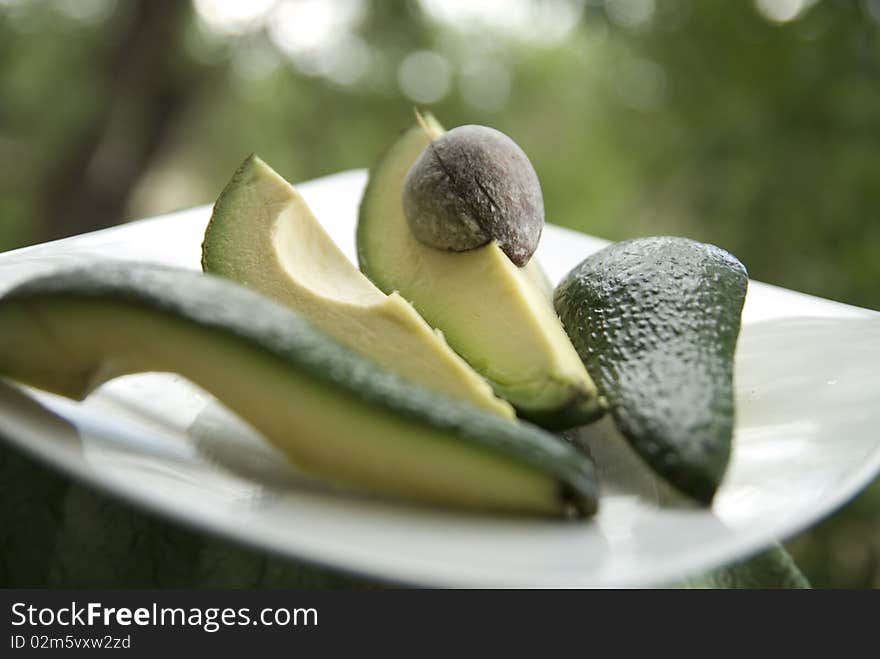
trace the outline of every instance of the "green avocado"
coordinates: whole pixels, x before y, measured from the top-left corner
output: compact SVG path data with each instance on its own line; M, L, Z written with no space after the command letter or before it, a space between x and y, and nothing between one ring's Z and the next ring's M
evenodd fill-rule
M649 466L684 494L709 505L723 477L729 458L734 419L733 365L748 280L746 269L735 257L717 247L682 238L654 237L616 243L588 257L565 277L555 290L555 307L571 339L608 404L618 428Z
M708 573L686 579L677 587L696 589L811 589L811 584L782 545L775 542L772 546L756 555L736 563L725 566Z
M82 399L101 383L124 374L148 371L177 372L210 392L259 431L303 471L332 482L382 494L465 508L540 514L593 513L596 507L596 488L591 461L552 435L409 384L329 338L292 310L226 279L185 270L145 264L100 262L87 267L64 270L23 283L0 298L0 374L67 397Z
M516 267L495 241L465 252L450 252L422 244L411 232L403 209L402 192L407 172L433 138L442 134L443 130L430 115L421 126L414 127L397 140L372 170L361 202L357 232L358 257L361 270L385 293L400 292L432 326L441 330L450 346L491 383L497 394L509 401L522 417L550 428L561 429L593 421L603 413L594 384L575 351L544 292L543 277L534 258L524 268Z
M202 251L203 271L227 277L290 306L319 328L350 348L409 381L454 398L461 399L510 419L515 415L509 404L495 396L489 384L449 347L440 333L434 331L405 299L395 293L387 295L374 286L342 253L314 216L295 188L256 156L249 156L239 168L216 202L205 236Z

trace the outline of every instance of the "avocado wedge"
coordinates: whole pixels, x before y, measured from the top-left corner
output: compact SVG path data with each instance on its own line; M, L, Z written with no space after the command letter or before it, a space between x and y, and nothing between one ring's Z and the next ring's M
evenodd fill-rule
M446 344L442 334L435 332L405 299L395 293L387 295L374 286L341 252L314 216L295 188L258 157L252 155L244 161L218 199L206 231L202 251L203 271L226 277L290 306L319 328L346 346L409 381L454 398L458 398L507 418L516 416L509 404L495 396L489 384Z
M301 469L324 479L374 492L440 504L476 509L540 514L591 513L596 509L596 493L591 461L550 434L411 385L338 344L288 308L225 279L185 270L145 264L100 262L88 267L61 271L23 283L0 298L0 375L79 400L100 384L119 375L147 371L174 371L209 391L259 431Z
M523 268L516 267L494 240L482 247L463 252L449 252L421 244L410 231L403 209L402 190L409 169L432 139L444 131L430 115L423 124L407 131L384 155L372 171L361 203L357 231L357 244L360 269L385 293L397 291L411 302L428 323L442 331L449 345L491 383L497 394L509 401L522 417L550 428L561 429L593 421L603 413L594 385L562 327L542 289L542 276L534 259Z
M682 238L656 237L625 241L611 245L588 257L562 280L555 291L555 306L574 344L607 401L618 428L648 465L683 493L705 504L710 504L727 468L734 423L733 365L748 280L746 269L735 257L717 247Z

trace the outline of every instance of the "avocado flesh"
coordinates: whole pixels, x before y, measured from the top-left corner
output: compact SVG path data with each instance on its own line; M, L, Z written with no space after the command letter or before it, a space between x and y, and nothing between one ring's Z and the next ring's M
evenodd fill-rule
M418 126L405 133L388 151L372 171L361 205L357 233L358 258L361 270L384 292L397 291L412 303L429 324L441 330L450 346L491 383L497 394L512 403L520 415L548 427L560 429L593 421L602 414L594 385L562 327L545 293L540 270L534 259L524 268L516 267L494 241L471 251L450 253L421 244L412 234L404 215L401 197L403 182L409 168L433 137L442 133L440 126L429 116L425 128Z
M227 277L293 308L315 325L348 347L412 382L512 419L515 415L509 404L495 396L489 384L447 345L441 334L434 331L399 294L387 295L374 286L342 253L313 215L304 200L290 184L256 156L250 156L240 167L217 201L203 242L202 263L204 271Z
M409 384L335 342L291 310L227 280L189 271L149 265L98 263L89 268L63 271L22 284L0 300L0 373L21 382L79 400L103 382L123 374L148 371L177 372L207 390L259 431L303 471L336 483L405 498L465 508L540 514L559 514L574 509L588 515L596 509L595 486L590 461L542 430L506 419Z
M706 504L710 503L724 475L729 458L734 421L733 365L748 279L745 268L733 256L714 246L682 238L659 237L626 241L609 246L587 258L570 272L556 288L555 306L574 344L605 398L618 428L648 465L684 494Z

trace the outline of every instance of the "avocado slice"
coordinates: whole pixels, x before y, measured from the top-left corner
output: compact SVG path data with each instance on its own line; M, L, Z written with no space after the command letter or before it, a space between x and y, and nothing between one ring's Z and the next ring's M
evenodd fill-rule
M424 245L411 233L403 210L402 189L408 170L424 149L444 129L430 116L424 118L424 125L414 127L400 137L373 168L361 202L357 232L359 267L385 293L399 291L431 325L441 330L450 346L491 383L497 394L511 402L521 416L550 428L561 429L593 421L602 414L595 387L562 327L543 289L540 270L534 259L524 268L516 267L495 242L464 252L449 252Z
M703 503L710 504L728 465L734 421L733 366L748 280L746 269L735 257L717 247L682 238L654 237L615 243L588 257L564 278L555 291L555 306L574 344L605 399L618 428L649 466L683 493Z
M202 247L203 271L227 277L290 306L319 328L346 346L414 383L512 419L515 415L510 405L495 396L489 384L449 347L440 333L434 331L405 299L395 293L387 295L374 286L345 256L325 231L295 188L258 157L251 155L239 168L215 204Z
M64 270L23 283L0 299L0 373L21 382L79 400L103 382L123 374L147 371L174 371L205 388L264 435L304 471L333 482L386 494L457 507L538 514L591 513L596 509L596 485L590 460L551 434L409 384L332 340L290 309L226 279L180 269L144 264L98 262L88 267Z

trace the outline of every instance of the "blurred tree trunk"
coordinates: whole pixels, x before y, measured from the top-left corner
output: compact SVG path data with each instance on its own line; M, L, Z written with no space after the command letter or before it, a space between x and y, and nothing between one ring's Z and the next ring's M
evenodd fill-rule
M57 166L49 175L42 196L41 226L49 239L103 228L121 221L129 193L145 171L190 95L200 67L185 51L183 34L190 18L190 3L173 0L135 0L121 5L110 29L118 32L101 65L105 68L104 100L68 150L57 158Z

